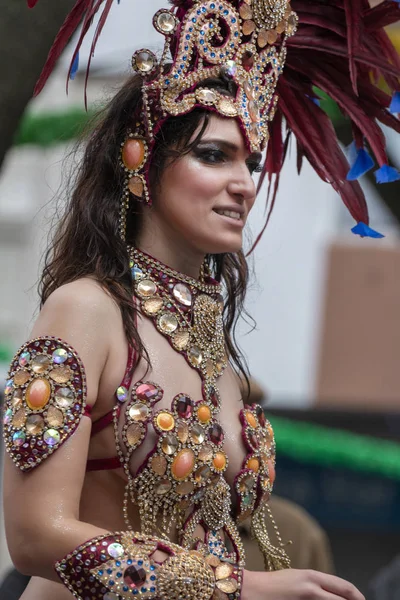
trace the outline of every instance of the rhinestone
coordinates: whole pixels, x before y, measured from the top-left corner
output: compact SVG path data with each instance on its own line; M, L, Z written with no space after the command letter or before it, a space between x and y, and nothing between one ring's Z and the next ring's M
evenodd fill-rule
M251 470L256 473L259 471L259 466L260 468L259 460L255 457L253 457L249 459L246 464L246 468L250 469Z
M254 497L252 493L249 493L244 496L243 495L242 501L243 505L247 507L247 506L251 505L254 499Z
M136 397L140 400L151 402L157 398L159 394L159 390L156 386L149 383L142 383L136 387L135 392Z
M234 593L238 588L238 584L237 580L231 578L229 579L223 579L216 582L216 585L218 589L227 594Z
M143 73L149 73L154 67L156 63L156 59L155 55L151 52L147 50L142 50L135 53L132 60L132 65L134 69L139 71Z
M200 501L204 496L206 491L205 488L202 488L195 493L193 497L193 502L196 503Z
M41 433L44 427L44 420L42 416L33 414L28 416L26 422L26 429L28 434L33 435L37 435Z
M266 420L264 412L261 406L259 405L257 406L256 407L256 414L258 419L261 426L262 427L264 428L266 424Z
M146 150L144 140L141 138L128 138L125 142L122 151L122 160L126 168L131 171L135 171L141 167L145 159L146 154Z
M27 389L26 396L26 400L27 404L30 408L34 410L43 408L49 401L51 393L51 387L49 383L46 379L42 378L37 378L30 383Z
M159 495L163 495L167 493L171 490L172 486L171 480L167 479L162 479L155 487L155 493Z
M175 420L174 420L173 416L166 412L162 412L157 415L156 420L157 426L163 431L170 431L174 428L175 424Z
M162 314L158 321L158 324L162 332L167 333L172 333L177 329L178 325L178 321L176 317L172 314L170 313L165 313L163 314Z
M243 27L242 30L244 35L249 35L256 29L256 25L254 21L252 20L248 20L243 23Z
M18 447L22 446L25 442L26 436L24 431L18 431L14 433L12 438L13 440L13 445L17 447Z
M200 422L204 424L208 424L210 422L211 418L211 411L208 405L201 405L197 410L197 415Z
M208 377L213 377L214 373L214 364L212 360L211 359L207 359L206 364L206 372Z
M223 371L227 363L226 359L225 358L223 359L217 359L216 364L216 369L218 374L222 374Z
M180 396L177 401L176 404L176 410L178 414L179 417L187 419L191 417L193 413L193 402L191 398L187 396Z
M269 44L273 44L277 41L278 37L278 35L277 31L273 30L271 30L267 32L267 41Z
M132 589L135 589L141 586L145 583L147 575L145 569L141 567L137 567L134 565L130 565L125 571L123 575L123 579L125 584Z
M115 559L117 559L121 558L124 554L125 553L124 548L121 544L117 543L113 543L108 546L107 551L109 555L110 556Z
M26 421L26 413L24 408L21 408L16 412L12 421L12 425L17 428L21 428L25 425Z
M12 419L13 413L12 409L7 409L4 414L3 417L3 425L8 425L10 424Z
M72 389L68 387L61 387L56 390L55 397L55 402L59 408L66 409L71 408L75 401L75 395Z
M157 16L155 20L156 29L161 33L166 34L172 34L175 29L177 24L174 16L168 11L161 11Z
M141 177L137 176L132 176L129 180L128 184L128 188L131 193L136 196L140 198L143 196L144 190L144 185L142 180Z
M139 267L135 266L131 269L131 271L133 278L135 281L139 281L143 276L143 272Z
M54 429L50 429L44 432L43 438L45 442L48 446L52 447L56 445L60 442L60 433L56 430Z
M161 446L164 453L168 455L173 455L176 451L179 445L178 439L173 435L169 434L163 438Z
M259 441L255 433L254 432L250 432L248 435L248 439L252 447L256 449L259 447Z
M54 381L59 384L61 384L68 383L72 376L72 372L70 368L67 366L61 366L55 368L49 373L49 377Z
M247 71L249 71L253 68L254 64L254 56L252 52L248 50L243 53L242 60L242 64L243 68Z
M47 412L46 419L47 422L50 427L54 427L57 428L62 426L64 422L64 416L62 411L52 406L50 406Z
M252 10L250 6L246 4L242 4L239 10L239 13L242 19L245 20L252 19L253 15L253 14Z
M249 474L248 474L241 479L239 483L239 489L240 493L244 494L248 493L252 491L255 483L255 479L253 475Z
M23 367L27 366L29 363L31 356L29 352L26 351L20 354L19 361L18 361L20 366Z
M205 432L203 428L199 425L194 425L192 429L191 430L191 438L194 444L201 444L204 442L205 438Z
M177 330L172 338L173 347L174 346L178 351L184 350L187 346L189 342L190 336L189 332L186 330Z
M152 296L157 292L157 288L156 284L152 281L148 279L141 279L137 285L137 290L139 294L140 295L147 298L148 297Z
M195 462L195 457L193 451L189 449L182 449L177 455L174 459L171 466L171 471L172 475L176 480L181 481L187 478L192 472L194 468Z
M219 565L218 565L216 569L215 574L217 580L225 579L230 577L234 571L234 566L228 563L224 563Z
M198 455L200 460L204 462L207 462L211 460L213 455L213 450L211 446L206 444L207 445L202 446Z
M140 421L142 422L147 420L149 413L149 409L146 405L141 402L135 402L129 409L129 416L132 420L136 421Z
M22 403L23 396L22 395L22 390L20 389L16 389L18 390L15 390L13 397L11 401L13 408L17 409L21 407Z
M236 116L237 114L237 109L234 103L226 98L220 98L218 106L219 112L226 116Z
M206 561L211 567L215 568L219 566L220 566L221 563L218 557L214 554L210 554L206 557Z
M225 470L227 463L226 455L222 452L217 452L214 458L213 462L214 468L218 470L218 471L222 471Z
M220 444L223 442L224 438L224 433L221 426L220 425L216 423L209 428L209 437L211 441L215 444Z
M52 365L51 360L48 356L43 354L39 354L34 357L31 362L31 367L34 373L38 374L42 374L46 372L49 368Z
M257 125L254 123L252 123L249 128L249 136L250 140L253 144L257 144L258 143L259 135L259 131Z
M23 385L30 379L30 374L29 372L24 370L19 370L14 376L14 384L18 386Z
M260 48L264 48L268 43L268 34L266 30L265 29L261 29L259 32L257 40L258 45ZM246 91L246 95L248 95L247 93Z
M188 356L190 361L193 365L199 367L203 359L203 356L201 351L199 347L197 346L192 346L189 351Z
M295 32L297 28L297 19L295 14L293 12L288 18L286 30L288 35L293 35Z
M257 122L260 118L259 110L255 102L251 100L248 105L248 108L251 120L254 122Z
M185 422L181 421L177 424L176 434L180 442L184 444L187 440L189 435L189 428L188 426Z
M253 428L257 428L258 424L258 423L255 417L252 412L248 411L246 411L245 416L247 423Z
M154 473L161 476L165 474L167 466L167 461L165 457L160 455L156 455L152 457L151 462L151 468Z
M188 481L186 482L181 483L175 488L176 493L182 496L189 494L194 490L194 485L192 482Z
M143 432L142 428L139 423L134 423L130 425L129 425L126 431L126 437L128 445L132 447L136 446L142 438Z
M116 393L117 400L121 402L125 402L128 398L128 390L125 386L121 386L117 388Z
M216 101L218 97L216 93L212 90L211 90L204 88L196 91L196 97L200 103L208 103L212 104Z
M210 386L209 391L209 397L214 407L217 408L219 404L219 397L216 389L212 386Z
M244 84L243 88L245 92L246 96L252 98L253 96L253 88L252 84L250 80L246 80Z
M155 315L160 311L163 306L163 299L157 296L156 297L147 299L143 304L142 307L145 313L151 316Z
M57 364L62 364L67 360L68 356L68 354L66 350L62 348L58 348L60 349L55 350L52 355L53 358L53 362Z
M4 391L5 395L7 395L11 394L14 388L14 383L12 379L10 379L6 381L6 383Z
M197 483L203 483L209 478L211 474L211 470L209 466L205 465L204 465L199 468L196 471L194 475L195 479Z
M108 592L103 596L103 600L119 600L120 597L112 592Z
M220 73L221 71L221 76L227 78L231 78L235 76L237 71L237 66L236 62L232 60L228 60L221 68Z
M178 283L174 286L173 290L173 294L177 301L178 300L182 305L187 306L191 306L192 302L192 294L189 288L189 287L184 284L180 283Z
M275 29L278 34L280 34L284 32L286 28L286 22L285 20L281 20L277 25Z

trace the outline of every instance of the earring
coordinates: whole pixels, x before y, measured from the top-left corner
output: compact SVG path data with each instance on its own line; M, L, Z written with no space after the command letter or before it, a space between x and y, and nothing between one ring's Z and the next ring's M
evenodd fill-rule
M141 201L144 201L150 205L150 197L147 182L144 173L144 168L149 156L149 152L148 145L144 137L136 133L128 132L127 138L121 145L121 151L120 164L125 174L124 186L120 209L119 224L119 232L122 239L126 241L126 222L130 199L130 194L132 194Z

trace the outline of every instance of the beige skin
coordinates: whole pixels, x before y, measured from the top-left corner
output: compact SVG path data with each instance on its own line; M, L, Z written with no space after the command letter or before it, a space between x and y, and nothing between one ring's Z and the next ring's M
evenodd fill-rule
M29 474L22 474L6 456L5 464L4 501L7 536L12 559L19 570L33 576L22 600L69 600L73 597L59 582L53 568L54 562L85 541L103 533L126 529L122 517L122 502L125 480L122 470L85 473L86 457L97 458L115 456L115 444L111 426L90 440L91 423L89 417L83 417L74 435L39 467ZM236 251L242 247L242 231L255 199L255 188L251 175L251 163L260 158L249 155L236 120L213 116L202 143L214 148L211 154L189 154L165 169L161 184L162 194L158 194L151 210L145 210L138 247L179 271L197 277L205 253ZM112 298L92 279L82 279L61 287L48 299L33 329L32 337L51 335L64 339L76 349L86 369L89 406L93 407L93 421L106 413L114 406L114 393L123 376L127 358L127 343L119 310ZM287 570L274 573L245 573L242 600L362 600L363 596L350 584L338 578L310 571ZM164 398L156 407L169 407L172 396L183 391L198 400L201 396L200 378L180 354L174 351L147 318L139 318L138 329L150 356L152 367L146 378L155 381L164 389ZM242 403L238 379L229 367L219 381L222 402L220 420L226 433L225 450L230 458L227 479L231 485L245 455L238 416ZM134 454L131 467L134 471L156 439L152 433ZM217 214L215 208L234 209L241 213L240 221ZM142 360L134 373L133 382L138 381L146 370ZM134 528L140 528L134 507L130 516Z

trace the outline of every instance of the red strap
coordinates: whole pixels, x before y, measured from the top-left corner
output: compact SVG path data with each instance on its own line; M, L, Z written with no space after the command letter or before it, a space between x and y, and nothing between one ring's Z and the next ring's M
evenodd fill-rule
M91 437L92 437L105 428L110 424L113 422L113 409L106 414L94 422L92 424Z
M87 461L86 471L90 471L107 470L116 469L121 467L121 463L119 457L117 456L112 458L100 459L91 459Z
M84 411L83 415L86 416L88 416L90 418L91 413L92 409L92 407L88 405L86 405Z

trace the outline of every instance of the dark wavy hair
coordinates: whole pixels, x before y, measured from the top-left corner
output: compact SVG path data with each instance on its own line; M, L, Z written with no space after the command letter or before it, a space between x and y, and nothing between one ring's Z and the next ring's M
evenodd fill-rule
M43 272L39 284L39 292L42 306L54 290L62 285L89 275L97 280L119 306L128 342L136 348L139 356L144 356L148 361L148 355L135 326L135 307L132 300L133 286L126 244L134 245L140 227L141 203L132 196L127 218L127 244L120 238L118 227L120 204L123 191L124 174L120 164L120 149L129 129L135 130L136 117L142 104L141 78L136 75L128 80L108 105L97 114L91 124L89 132L82 141L85 145L84 155L76 171L72 192L67 200L61 219L57 222L52 240L46 253ZM213 277L222 283L225 289L226 300L223 318L224 322L226 345L234 367L248 384L246 363L236 343L235 329L239 316L244 313L244 302L248 279L248 265L241 250L237 253L224 253L207 257ZM168 118L157 133L150 170L150 187L156 189L166 164L189 152L199 142L207 127L211 113L203 109L196 109L186 115ZM208 87L213 87L228 95L234 95L231 82L218 79L205 82ZM199 127L199 131L194 140L190 139Z

